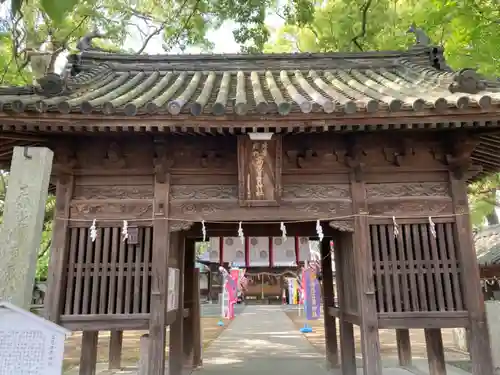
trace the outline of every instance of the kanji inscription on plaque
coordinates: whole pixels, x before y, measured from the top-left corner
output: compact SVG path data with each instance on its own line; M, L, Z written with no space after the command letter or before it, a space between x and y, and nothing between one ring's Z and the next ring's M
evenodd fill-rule
M62 373L62 364L64 349L64 339L69 331L37 316L3 301L0 305L0 375L56 375Z

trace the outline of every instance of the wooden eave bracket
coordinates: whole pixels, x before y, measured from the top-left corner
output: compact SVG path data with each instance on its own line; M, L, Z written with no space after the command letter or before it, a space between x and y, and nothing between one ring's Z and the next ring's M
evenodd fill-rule
M154 138L154 153L155 151L154 160L154 170L156 181L159 183L166 183L166 175L169 169L173 166L174 162L173 158L169 154L167 144L165 138Z
M363 169L365 165L362 161L362 157L366 156L366 152L362 148L358 140L354 139L349 139L347 143L347 151L345 155L345 162L346 166L350 168L353 171L356 182L361 182L363 178Z

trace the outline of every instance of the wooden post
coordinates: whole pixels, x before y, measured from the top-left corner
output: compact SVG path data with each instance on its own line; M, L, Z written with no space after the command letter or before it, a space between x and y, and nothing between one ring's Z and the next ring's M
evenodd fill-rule
M337 335L336 328L336 318L329 315L328 308L334 306L333 272L332 271L332 259L330 247L330 241L325 239L321 243L321 263L323 292L323 301L324 321L326 352L327 363L332 367L337 367L339 362L338 353Z
M123 331L112 330L110 335L109 354L109 370L116 369L120 369L121 367L122 346L123 342Z
M37 258L43 226L46 201L52 164L53 154L49 148L34 148L15 147L13 154L4 210L3 223L0 227L0 300L4 300L24 309L29 310L33 294Z
M357 371L356 366L356 353L354 335L353 324L345 320L346 302L344 284L345 279L343 266L342 253L346 249L343 243L347 240L346 236L352 237L352 233L342 233L340 240L335 241L334 248L334 252L336 275L336 281L338 294L339 306L341 315L339 320L341 365L342 375L356 375Z
M148 369L149 365L149 353L148 355L149 349L149 334L145 334L141 336L140 341L140 349L139 347L140 352L138 375L149 375Z
M396 336L398 352L399 364L401 366L411 366L412 362L411 343L410 338L410 334L409 329L396 329Z
M202 366L203 362L202 351L202 343L201 320L201 308L200 299L199 276L199 269L194 269L193 287L193 301L192 312L193 318L192 322L193 346L193 366L194 368Z
M378 318L376 306L376 300L373 276L373 269L371 251L370 252L368 213L365 194L365 188L364 183L360 181L360 173L352 173L350 176L352 200L353 204L353 214L357 215L354 219L354 245L353 250L357 261L355 264L355 269L357 284L358 306L360 317L361 345L363 356L363 375L382 375L382 370L380 352L380 347L378 327Z
M195 282L194 278L195 262L195 241L191 239L186 239L185 244L185 262L184 267L185 271L184 284L184 308L189 309L189 315L186 319L185 317L183 334L184 352L184 357L185 365L193 368L193 325L194 317L193 313L194 299L194 292Z
M153 241L152 266L151 287L151 299L149 335L149 342L150 346L149 351L149 375L164 375L165 371L166 322L167 306L168 276L167 278L170 245L170 223L167 219L169 215L169 207L170 173L168 173L168 162L166 154L166 145L161 143L156 146L154 198Z
M470 324L469 330L470 334L470 339L469 344L473 375L489 375L494 373L489 334L486 317L485 306L481 289L480 284L479 268L472 238L472 230L470 221L467 197L466 184L464 179L457 179L454 174L450 172L450 185L455 215L455 245L458 249L461 269L462 284L465 304L468 311Z
M429 375L446 375L446 367L444 353L444 349L442 340L441 329L424 329L425 335L427 354L429 366Z
M183 340L184 336L183 332L184 322L184 278L185 268L184 264L185 258L185 250L184 239L179 232L172 233L171 247L171 251L176 253L177 261L177 267L179 271L178 300L178 307L176 313L176 319L170 326L169 353L168 359L169 361L169 375L181 375L182 373L184 361L184 349Z
M98 338L99 331L83 331L81 351L80 362L79 375L96 375L97 352Z

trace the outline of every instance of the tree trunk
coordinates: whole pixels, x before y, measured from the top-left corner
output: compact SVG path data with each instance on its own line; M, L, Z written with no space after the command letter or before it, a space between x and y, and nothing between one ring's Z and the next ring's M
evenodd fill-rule
M494 208L492 212L486 216L487 222L489 226L491 225L495 225L500 224L500 222L497 214L495 208Z
M487 226L500 224L499 218L496 212L496 205L494 205L491 212L487 215L486 214L486 219L488 224L489 225ZM493 202L497 202L496 201L497 190L495 188L491 193L491 198Z

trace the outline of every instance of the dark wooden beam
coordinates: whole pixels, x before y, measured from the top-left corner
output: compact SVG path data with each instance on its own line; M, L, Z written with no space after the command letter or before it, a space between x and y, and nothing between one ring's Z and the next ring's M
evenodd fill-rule
M441 331L440 329L434 329L425 329L425 337L427 353L428 360L429 366L429 375L446 375L446 366L444 354L444 350Z
M410 333L408 329L396 329L396 337L398 352L399 366L410 366L412 362L412 355L411 348Z
M457 249L458 257L460 261L463 292L464 294L463 298L469 314L470 348L473 375L493 374L494 372L486 314L483 295L480 284L480 276L477 258L472 238L472 229L470 223L469 211L466 185L464 180L457 179L455 174L450 173L450 187L453 200L454 212L457 214L455 224L455 234L454 238Z
M121 369L122 348L123 342L123 331L119 330L112 330L110 335L109 354L109 362L108 367L110 370L117 369Z
M169 362L169 375L182 375L182 373L184 362L184 346L183 342L184 336L184 300L185 254L185 242L181 232L177 232L171 234L171 252L174 252L177 259L177 263L176 268L179 269L178 292L178 307L176 311L176 320L170 327L169 350L169 354L168 358Z
M339 360L336 325L336 318L327 314L329 307L334 305L335 296L333 287L332 256L330 246L330 242L328 239L324 239L321 243L321 269L322 275L323 297L324 323L326 352L327 362L332 368L338 366Z
M361 215L354 217L354 245L355 271L357 284L358 306L360 318L361 344L363 355L363 371L364 375L382 375L378 321L375 289L372 269L373 265L369 235L369 227L367 215L362 215L368 213L365 192L365 187L362 181L363 176L358 173L353 172L351 175L351 192L353 204L353 213Z
M80 360L79 375L95 375L96 371L98 338L99 331L84 331L82 336L81 353Z
M346 250L350 252L350 248L346 244L347 240L352 243L352 233L343 233L335 237L334 250L334 254L336 274L336 279L340 312L340 320L339 324L340 342L341 364L342 375L356 375L357 371L356 362L356 350L355 345L353 323L348 321L346 318L346 314L347 300L345 294L344 282L346 281L344 265L346 265L342 258Z

